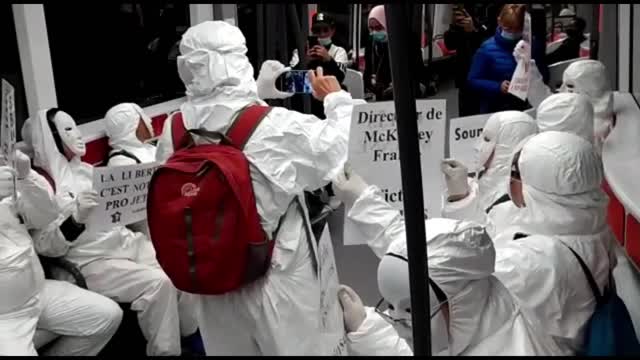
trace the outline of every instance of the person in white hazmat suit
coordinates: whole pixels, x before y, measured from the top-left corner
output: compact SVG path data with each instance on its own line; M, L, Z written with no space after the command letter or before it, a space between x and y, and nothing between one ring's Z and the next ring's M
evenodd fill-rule
M511 160L512 152L521 141L539 131L534 119L527 114L517 111L503 111L491 115L484 126L481 137L477 140L475 148L476 159L475 164L477 179L469 178L468 185L460 189L452 189L453 194L445 193L443 200L443 214L455 213L469 206L468 201L459 201L468 195L464 191L467 190L473 194L469 199L479 198L474 204L480 207L474 211L488 214L493 211L500 212L505 211L509 212L515 210L509 201L507 185L511 169ZM444 173L455 171L462 168L460 163L452 159L443 161L441 168ZM495 235L492 226L486 229L491 236ZM475 219L483 224L482 217Z
M551 355L561 353L540 327L524 317L516 301L502 283L494 277L495 250L491 240L482 226L470 222L439 218L425 220L429 272L430 314L432 353L436 355ZM366 307L351 288L344 286L339 294L344 311L344 319L348 334L348 348L351 355L412 355L411 309L405 226L403 216L385 201L377 187L368 185L357 175L348 171L334 180L333 187L337 197L344 201L348 216L358 227L370 247L381 260L377 273L380 292L388 304L388 309L381 308L380 303L376 308Z
M179 307L177 291L168 277L159 267L147 264L156 261L148 250L147 241L142 233L135 233L123 226L117 226L106 231L92 228L88 222L92 211L97 205L98 194L93 190L93 167L81 161L86 149L81 134L71 116L57 109L39 111L37 116L28 119L22 128L23 139L34 151L33 165L48 174L53 183L48 189L55 192L56 202L62 211L55 223L69 225L63 232L64 237L47 237L49 241L44 241L39 252L48 256L63 256L78 266L87 283L89 289L119 302L130 302L132 310L137 312L141 330L147 341L147 355L181 355L180 333L188 335L196 331L196 325L179 318Z
M525 140L515 151L508 190L513 204L519 208L517 213L503 214L514 218L502 222L510 225L495 229L497 234L493 239L497 250L495 276L502 281L518 300L523 308L542 323L543 328L552 336L564 355L574 354L582 345L586 326L595 308L595 299L577 259L566 246L571 247L584 261L593 275L601 291L609 284L609 273L616 266L615 242L606 220L608 198L601 188L603 177L602 163L594 146L586 140L570 133L553 131L547 131ZM476 196L465 188L467 180L462 171L457 171L445 176L448 189L461 189L470 198ZM480 219L484 214L478 215L474 200L465 198L468 212L462 211L448 216L460 219Z
M154 134L151 119L136 103L121 103L111 108L105 115L105 129L111 149L107 166L111 167L150 163L155 161L156 151L156 146L148 142L154 138ZM180 322L181 335L189 342L198 337L193 295L182 292L176 289ZM149 237L149 232L146 220L127 226L134 231L144 234L139 243L137 264L156 269L162 271L155 255L155 251Z
M57 338L39 355L60 356L96 356L117 330L122 318L122 311L116 303L107 298L64 281L46 280L28 228L45 228L57 218L56 206L46 187L46 180L30 169L30 159L25 155L17 151L15 170L7 166L0 166L0 288L3 294L0 300L0 356L38 356L35 348L39 336ZM18 194L17 202L13 197L13 180L15 174Z
M355 101L340 86L334 77L323 76L319 71L317 76L310 74L315 97L324 102L326 120L275 106L262 121L246 144L244 152L249 162L257 208L265 234L273 234L281 220L269 271L264 277L238 290L219 296L198 295L198 319L207 355L330 355L338 351L344 330L337 298L332 298L327 310L333 325L329 330L321 325L321 284L313 269L313 251L309 247L306 231L308 215L301 213L292 205L298 196L304 202L303 192L315 190L325 186L341 171L346 161L351 115ZM180 108L186 129L203 128L210 131L223 131L230 125L235 114L250 103L265 104L260 99L252 67L246 55L245 37L238 28L222 21L207 21L189 28L181 39L178 72L187 89L187 101ZM173 152L169 119L158 145L157 159L163 163ZM275 62L266 62L260 72L284 71L284 66ZM197 145L202 139L194 138Z
M610 132L615 122L615 115L613 107L613 93L604 64L596 60L585 59L577 61L569 65L563 74L563 80L559 93L575 93L582 94L588 97L593 107L594 113L594 135L597 148L601 148L604 141ZM538 70L534 60L531 60L528 101L534 108L538 107L542 101L553 94L552 90L544 84L542 77ZM523 40L517 44L514 50L514 56L517 61L525 57L524 52L525 46Z

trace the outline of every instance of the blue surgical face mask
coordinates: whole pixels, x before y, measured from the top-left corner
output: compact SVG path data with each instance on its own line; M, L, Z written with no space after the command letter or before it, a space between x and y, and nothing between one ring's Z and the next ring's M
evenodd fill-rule
M320 38L321 37L317 38L319 44L323 46L328 46L332 44L332 37Z
M522 32L510 32L503 30L502 29L501 36L504 38L510 40L518 40L522 38Z
M371 34L372 38L374 42L378 42L383 43L387 41L387 32L385 31L372 31Z

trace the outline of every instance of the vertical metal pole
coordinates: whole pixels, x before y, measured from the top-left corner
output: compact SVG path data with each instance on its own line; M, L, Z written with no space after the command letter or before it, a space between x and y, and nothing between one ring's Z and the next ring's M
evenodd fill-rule
M409 7L411 3L396 2L385 6L389 43L389 51L396 116L401 172L407 248L409 265L414 356L431 356L429 303L427 254L421 167L416 110L415 78L410 75L415 62L412 57L410 39L412 39Z

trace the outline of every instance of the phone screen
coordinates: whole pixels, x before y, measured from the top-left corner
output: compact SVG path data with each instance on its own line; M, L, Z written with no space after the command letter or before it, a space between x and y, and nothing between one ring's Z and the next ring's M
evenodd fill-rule
M317 36L308 36L308 38L309 48L313 48L314 46L319 45L319 44Z
M308 70L292 70L284 73L280 78L280 90L286 92L294 93L311 94L312 90L310 82L308 76Z

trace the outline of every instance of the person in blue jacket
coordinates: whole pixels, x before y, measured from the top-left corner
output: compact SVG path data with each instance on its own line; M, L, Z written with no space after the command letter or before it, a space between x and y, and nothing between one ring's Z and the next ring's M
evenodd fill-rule
M514 47L522 37L525 9L524 5L512 4L505 4L502 9L498 18L498 27L494 36L484 42L474 55L467 79L469 87L480 96L480 113L490 113L511 110L523 111L529 107L528 103L508 93L509 84L517 64L513 54ZM544 64L544 59L540 59L537 63ZM538 55L534 52L533 57L537 60Z

